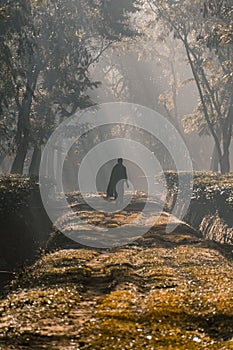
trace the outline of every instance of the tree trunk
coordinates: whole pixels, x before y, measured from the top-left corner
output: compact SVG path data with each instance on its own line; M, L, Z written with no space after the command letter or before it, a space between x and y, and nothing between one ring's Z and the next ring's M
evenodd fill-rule
M211 160L210 170L214 172L218 172L219 166L219 160L218 153L216 145L214 145L213 151L212 155Z
M12 166L11 173L16 173L23 174L24 163L26 156L29 144L30 120L30 116L32 100L36 85L39 72L39 68L32 67L32 72L34 68L34 73L28 73L26 89L21 106L19 106L19 111L16 137L17 147L16 155Z
M47 175L53 182L55 178L55 150L50 147L47 152Z
M233 120L233 93L230 98L228 114L227 117L224 121L224 123L222 133L223 147L223 153L221 163L221 170L223 174L230 172L230 146L232 138Z
M11 173L14 173L23 174L24 163L27 153L29 142L29 130L25 131L22 140L17 148L16 155L11 169Z
M0 155L0 167L5 158L5 155Z
M60 186L60 183L63 184L62 163L62 153L61 149L57 149L55 153L56 155L56 165L57 169L56 173L59 174L61 174L61 179L58 175L57 178L58 179L57 190L58 192L62 192L63 190L63 186Z
M35 145L34 144L34 148L30 165L29 170L29 175L34 175L38 176L39 174L39 170L41 158L41 146Z
M230 171L230 163L229 150L225 150L227 151L223 154L221 161L221 173L224 174L229 173Z
M4 173L4 172L3 165L2 167L5 157L5 155L1 155L0 158L0 173Z

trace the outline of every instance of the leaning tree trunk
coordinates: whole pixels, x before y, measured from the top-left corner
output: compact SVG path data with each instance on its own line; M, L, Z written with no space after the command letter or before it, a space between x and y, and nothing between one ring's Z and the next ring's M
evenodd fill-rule
M224 174L229 173L230 171L230 161L229 150L226 150L222 157L221 162L221 173Z
M230 100L229 108L227 117L224 121L223 129L222 133L223 147L223 152L221 162L221 171L224 175L225 174L230 172L230 146L232 138L233 122L233 95L232 93Z
M39 170L41 158L41 146L39 145L34 145L34 147L31 161L29 169L29 175L34 175L38 176L39 174Z
M219 160L218 153L216 145L214 145L213 151L211 159L210 170L214 172L218 172L219 166Z
M0 155L0 173L3 173L4 172L3 169L2 165L5 158L5 155Z
M32 100L36 86L39 70L38 68L32 67L32 68L27 78L26 90L24 95L23 100L19 108L17 131L16 139L17 145L16 155L11 169L11 173L16 173L23 174L24 163L27 153L29 145L30 121L30 116L31 110Z
M13 173L23 174L24 164L25 159L26 157L29 144L29 131L28 129L24 131L24 134L19 145L18 146L16 153L16 155L12 165L11 172L11 173L15 174Z

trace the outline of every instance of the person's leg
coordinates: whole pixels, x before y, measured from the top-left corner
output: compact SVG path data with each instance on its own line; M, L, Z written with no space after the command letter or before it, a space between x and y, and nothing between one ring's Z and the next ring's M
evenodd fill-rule
M124 182L122 179L119 183L118 192L119 199L119 203L121 204L123 203L124 191Z

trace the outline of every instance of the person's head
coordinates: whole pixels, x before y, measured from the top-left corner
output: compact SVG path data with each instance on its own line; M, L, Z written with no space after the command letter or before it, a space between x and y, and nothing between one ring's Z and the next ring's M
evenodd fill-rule
M118 158L117 162L118 160L118 164L122 164L123 163L123 159L122 158Z

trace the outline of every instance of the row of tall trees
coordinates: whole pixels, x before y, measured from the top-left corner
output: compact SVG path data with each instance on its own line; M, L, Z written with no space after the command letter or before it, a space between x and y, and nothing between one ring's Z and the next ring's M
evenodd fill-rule
M217 171L219 166L222 173L230 172L229 148L232 136L233 112L232 106L233 100L233 32L232 21L233 17L232 4L232 0L179 0L175 1L171 0L141 0L141 7L148 17L154 17L154 21L149 22L150 31L158 25L162 26L164 35L168 37L172 34L174 39L180 41L185 49L187 61L191 69L199 94L199 102L196 111L185 120L186 128L191 130L196 129L200 134L205 133L209 134L213 137L214 143L214 148L211 167L213 171Z
M210 170L225 173L230 170L230 156L229 151L232 138L232 52L233 48L232 13L231 0L213 1L195 0L175 1L163 0L159 1L147 0L139 1L140 11L132 15L132 21L139 35L127 48L123 47L111 58L110 63L104 66L103 76L105 80L106 92L110 91L117 99L135 102L141 101L141 95L137 90L137 86L148 97L154 90L154 102L152 106L166 115L181 132L190 133L197 132L201 136L206 135L211 136L214 144L210 166ZM193 113L183 116L179 103L179 92L184 86L192 92L195 84L199 99L196 109ZM147 69L153 60L157 73L150 71L150 80L147 76ZM167 81L167 89L162 86L158 76L161 72ZM136 83L137 79L130 72L133 65L140 79L140 84ZM145 104L151 107L151 102L144 98ZM136 52L140 65L133 59ZM189 71L191 77L182 79ZM130 64L127 68L127 60L130 60ZM122 52L125 58L122 62ZM146 80L146 86L144 86L144 77ZM140 70L144 63L144 70ZM160 71L156 68L160 65ZM151 86L153 79L155 84Z
M117 6L113 0L108 1L88 0L30 0L17 0L13 1L0 1L0 53L1 68L0 83L0 123L2 156L10 150L15 156L11 171L15 173L22 173L27 153L29 149L33 150L30 168L30 174L38 173L41 151L41 147L46 141L56 125L79 108L84 108L94 103L88 96L88 90L98 88L99 82L92 81L89 72L90 66L94 64L108 47L116 42L132 37L135 33L130 29L127 12L136 11L132 0L119 1Z
M156 98L170 119L178 129L188 132L196 131L201 135L206 134L212 136L214 143L211 170L225 173L230 170L229 150L232 137L233 112L232 107L233 52L232 0L120 0L116 1L112 0L24 0L6 1L0 0L0 63L2 68L0 74L0 117L1 157L10 152L15 155L11 172L22 173L28 149L32 151L30 174L38 173L42 146L56 126L78 108L84 108L95 103L89 96L89 90L98 88L101 82L92 80L90 68L97 64L102 71L110 92L119 100L139 101L138 97L143 88L144 94L151 94L153 89ZM181 125L177 98L179 89L183 84L177 71L177 63L183 61L184 55L193 76L184 83L195 82L199 98L196 110L184 118ZM162 63L169 85L169 90L161 92L155 82L151 83L152 76L147 78L148 92L140 75L148 72L142 69L142 63L134 68L139 77L138 82L130 70L131 60L135 55L139 57L154 56L154 60ZM98 64L105 52L112 54L117 46L119 56L126 51L130 52L128 65L122 65L122 60Z

